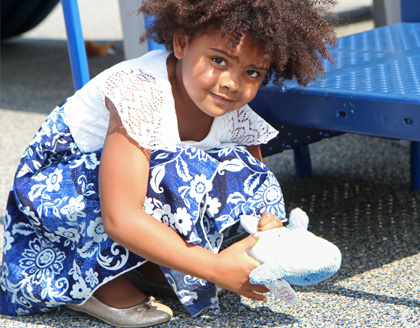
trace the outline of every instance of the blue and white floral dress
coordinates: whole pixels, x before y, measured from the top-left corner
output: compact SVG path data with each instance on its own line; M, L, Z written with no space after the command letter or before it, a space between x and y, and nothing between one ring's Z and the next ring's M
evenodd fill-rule
M265 143L278 133L247 106L215 119L208 136L200 142L180 142L174 103L167 73L166 63L169 53L157 50L139 58L121 63L100 74L50 114L26 150L19 165L8 201L5 222L3 265L0 277L0 310L1 314L16 315L47 312L67 303L82 303L92 295L96 289L108 281L145 263L145 259L120 246L106 235L102 223L98 184L98 174L102 149L108 124L109 114L104 104L105 96L112 101L128 134L141 146L152 150L147 195L143 209L182 236L187 242L199 245L216 253L224 242L242 232L238 223L240 215L270 211L284 221L285 215L282 192L273 174L242 146ZM217 290L215 284L166 268L162 268L169 282L183 304L192 316L197 315L207 308L218 310Z

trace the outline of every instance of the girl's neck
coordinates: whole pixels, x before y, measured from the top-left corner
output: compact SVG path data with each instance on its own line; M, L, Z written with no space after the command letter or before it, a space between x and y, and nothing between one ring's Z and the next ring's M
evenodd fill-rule
M194 141L201 141L208 135L214 118L201 111L191 100L182 82L182 74L178 65L178 61L172 54L168 59L168 75L172 88L173 98L174 96L175 107L178 123L178 128L181 141L185 141L189 140Z

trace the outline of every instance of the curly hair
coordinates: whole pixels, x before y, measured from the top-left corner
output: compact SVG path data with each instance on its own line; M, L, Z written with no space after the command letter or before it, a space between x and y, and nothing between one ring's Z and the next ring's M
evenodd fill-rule
M246 33L257 43L262 46L264 56L271 59L271 65L263 81L264 86L269 81L277 85L282 85L283 81L295 78L299 84L306 85L317 78L319 74L324 74L324 67L320 57L333 61L328 51L328 45L335 45L336 37L333 26L326 19L333 16L330 10L337 0L147 0L138 11L148 16L154 16L154 21L141 39L149 38L160 44L164 44L167 50L173 50L173 39L175 31L181 29L191 38L205 32L212 27L218 27L225 38L235 47Z

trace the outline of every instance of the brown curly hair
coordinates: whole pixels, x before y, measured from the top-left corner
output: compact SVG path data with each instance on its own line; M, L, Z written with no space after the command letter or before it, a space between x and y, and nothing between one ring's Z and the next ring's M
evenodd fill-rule
M167 50L173 50L173 37L176 30L181 29L191 38L205 32L211 27L217 26L224 37L230 38L231 45L236 46L245 34L250 35L254 41L262 46L264 55L272 60L270 68L264 79L263 84L271 80L275 85L281 85L284 80L296 77L299 84L304 85L325 72L320 56L332 61L326 45L335 45L336 37L334 29L329 23L327 17L333 16L329 10L335 4L337 0L147 0L138 11L154 17L154 21L142 39L149 38L160 44L164 44Z

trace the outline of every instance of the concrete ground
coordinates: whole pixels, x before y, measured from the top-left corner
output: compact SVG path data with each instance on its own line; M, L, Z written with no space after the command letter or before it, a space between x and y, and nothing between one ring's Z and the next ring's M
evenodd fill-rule
M406 143L364 136L346 134L319 142L310 146L314 173L311 178L300 180L295 179L292 152L286 152L268 157L264 161L274 171L282 186L288 210L297 206L304 209L311 218L310 230L336 244L342 250L343 262L340 272L326 282L310 287L295 288L301 303L293 306L280 302L271 297L263 304L247 300L232 293L225 293L220 299L222 313L218 316L208 313L192 319L181 306L170 300L162 300L174 309L173 321L161 327L419 327L420 320L420 193L409 190L409 150ZM18 161L26 146L53 107L74 92L72 82L61 10L59 6L39 26L22 36L3 43L1 47L0 161L0 221L4 219L6 199ZM122 60L122 33L117 1L108 2L106 7L101 0L88 0L80 3L85 39L100 42L111 42L117 45L116 55L89 58L91 76ZM96 319L63 308L59 313L17 317L0 316L0 327L110 327ZM345 25L338 28L338 35L346 35L373 28L372 20ZM341 0L337 10L352 10L370 4L371 0Z

